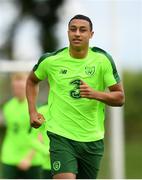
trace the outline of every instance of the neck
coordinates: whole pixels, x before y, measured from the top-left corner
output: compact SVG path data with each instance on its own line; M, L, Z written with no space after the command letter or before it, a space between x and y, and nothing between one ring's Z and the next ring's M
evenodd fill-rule
M71 57L79 59L84 58L87 56L88 52L88 47L84 48L85 49L78 48L74 48L70 46L69 48L69 52L71 56Z

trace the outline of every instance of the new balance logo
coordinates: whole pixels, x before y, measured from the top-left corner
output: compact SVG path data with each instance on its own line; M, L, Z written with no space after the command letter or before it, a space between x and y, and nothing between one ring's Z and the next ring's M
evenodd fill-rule
M65 69L61 69L60 72L60 74L67 74L67 70Z

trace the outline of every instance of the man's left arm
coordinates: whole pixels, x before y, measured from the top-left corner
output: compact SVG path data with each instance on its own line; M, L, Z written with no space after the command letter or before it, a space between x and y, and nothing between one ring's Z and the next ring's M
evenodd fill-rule
M84 98L95 99L104 103L111 106L121 106L123 105L125 101L125 97L123 88L121 83L116 84L109 87L109 92L106 92L96 91L89 86L85 82L81 82L83 83L80 86L80 94L82 98Z

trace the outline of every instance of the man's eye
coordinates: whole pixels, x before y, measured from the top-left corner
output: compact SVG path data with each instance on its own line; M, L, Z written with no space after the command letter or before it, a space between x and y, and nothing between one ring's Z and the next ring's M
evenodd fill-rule
M80 29L80 32L85 32L87 30L85 29Z
M70 29L70 31L75 32L77 30L75 29Z

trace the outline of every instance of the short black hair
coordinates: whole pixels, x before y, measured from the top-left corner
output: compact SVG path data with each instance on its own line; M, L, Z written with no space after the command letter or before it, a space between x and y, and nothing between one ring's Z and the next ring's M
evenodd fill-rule
M84 15L78 14L76 15L70 19L69 23L67 24L70 25L71 21L74 19L79 19L88 21L90 26L90 30L92 31L93 30L93 26L92 22L90 18Z

